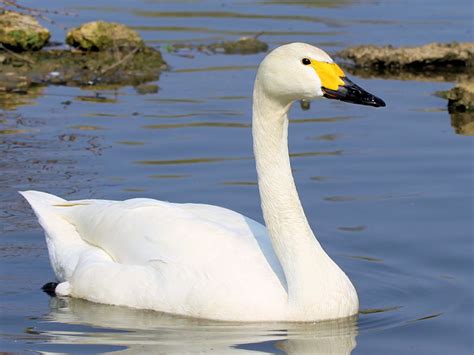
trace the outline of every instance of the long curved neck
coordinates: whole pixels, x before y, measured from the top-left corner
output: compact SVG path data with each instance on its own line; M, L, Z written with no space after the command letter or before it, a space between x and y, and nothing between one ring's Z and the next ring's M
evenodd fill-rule
M292 175L288 150L288 121L287 112L292 102L279 101L269 97L261 86L257 77L254 89L253 116L253 142L258 178L258 182L264 219L271 238L273 247L284 271L288 287L289 303L295 305L303 305L316 302L314 298L321 294L321 288L324 284L325 272L332 268L334 264L321 247L310 227L301 204Z

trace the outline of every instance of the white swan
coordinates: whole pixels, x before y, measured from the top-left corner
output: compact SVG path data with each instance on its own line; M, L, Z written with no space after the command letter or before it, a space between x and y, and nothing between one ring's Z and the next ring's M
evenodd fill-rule
M253 138L261 202L266 227L236 212L220 207L201 204L178 204L148 199L133 199L125 201L87 200L67 201L53 195L35 191L21 192L31 205L45 231L51 264L60 283L55 290L58 295L77 297L100 303L126 306L200 318L234 321L313 321L345 317L358 313L358 299L356 291L346 275L323 250L311 230L302 208L291 172L287 141L288 123L287 113L292 102L298 99L331 98L378 107L385 105L383 101L361 89L346 78L343 72L324 51L304 43L293 43L274 49L261 63L255 80L253 104Z

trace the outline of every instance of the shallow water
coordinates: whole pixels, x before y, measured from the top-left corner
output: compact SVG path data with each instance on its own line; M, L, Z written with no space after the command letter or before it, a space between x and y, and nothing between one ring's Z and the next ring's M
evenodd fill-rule
M50 298L38 289L53 278L42 233L29 208L15 191L29 189L48 191L69 199L92 197L96 198L123 199L144 196L179 202L204 202L228 207L261 221L250 133L251 93L256 67L264 55L230 56L193 53L194 59L163 52L171 68L160 77L158 94L140 95L131 87L101 90L49 86L35 90L32 94L8 99L0 116L0 202L0 294L1 324L0 350L18 352L103 352L107 351L181 353L188 352L297 354L301 353L418 354L472 353L473 281L472 273L473 203L473 138L456 134L446 108L446 102L432 93L452 87L453 83L352 78L388 103L386 108L379 109L326 101L313 102L310 110L304 112L296 104L291 111L290 144L294 174L308 218L327 251L348 274L358 289L362 311L357 318L311 324L241 324L191 320L150 312L93 304L82 300ZM377 1L269 1L143 1L134 3L123 1L81 2L63 1L65 8L77 13L78 17L59 16L57 20L66 27L97 18L133 25L150 44L163 46L176 42L208 43L261 32L271 48L290 41L307 41L333 52L350 45L366 43L379 44L413 45L436 41L472 40L472 4L466 0L453 7L445 2ZM53 40L63 40L63 31L57 26ZM53 8L59 3L46 0L43 6Z

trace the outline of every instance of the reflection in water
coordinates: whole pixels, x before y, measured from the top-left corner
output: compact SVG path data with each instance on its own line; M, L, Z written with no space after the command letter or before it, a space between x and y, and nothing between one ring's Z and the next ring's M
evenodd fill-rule
M366 314L383 313L398 310L402 307L400 306L392 306L394 307L378 308L371 308L363 309L359 311L359 314L363 314L368 315Z
M474 136L474 112L454 112L450 114L451 118L451 125L456 133L462 135L470 136Z
M163 160L143 160L135 161L134 164L147 165L178 165L182 164L186 165L191 164L213 163L217 163L229 161L251 160L255 157L204 157L200 158L181 159ZM317 156L338 156L343 154L343 150L337 150L335 151L315 151L295 153L291 153L288 155L292 158L310 157Z
M88 96L84 95L76 97L76 100L81 101L87 102L102 103L117 103L117 98L112 98L104 96L103 96L98 92L96 92L96 94L92 96Z
M232 186L258 186L258 183L255 181L225 181L221 183L223 184L221 185Z
M154 311L137 310L129 308L97 304L75 298L50 298L50 313L44 319L50 322L61 323L55 331L51 323L45 331L39 330L48 343L58 344L71 343L126 346L124 353L147 352L165 354L178 354L190 352L201 352L223 354L266 353L301 354L349 354L356 345L357 316L339 320L315 323L250 323L220 322L172 316ZM73 324L97 328L80 331L75 327L70 332L64 324Z
M25 105L30 105L34 103L37 98L43 95L44 87L36 86L34 87L30 87L24 92L19 93L9 92L4 92L0 91L0 109L9 111L14 110L19 107Z
M464 69L456 70L437 71L431 70L405 69L394 68L392 69L375 69L342 64L340 65L352 75L367 79L375 79L398 80L408 81L429 82L458 82L462 81L469 82L472 78L472 74L464 72Z

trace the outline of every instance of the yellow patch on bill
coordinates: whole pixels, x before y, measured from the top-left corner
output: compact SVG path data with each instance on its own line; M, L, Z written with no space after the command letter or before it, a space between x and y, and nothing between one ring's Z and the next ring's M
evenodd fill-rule
M341 68L335 63L331 63L323 62L312 60L311 65L317 73L321 79L322 87L333 90L338 90L339 86L344 85L344 81L340 78L345 77L345 75Z

